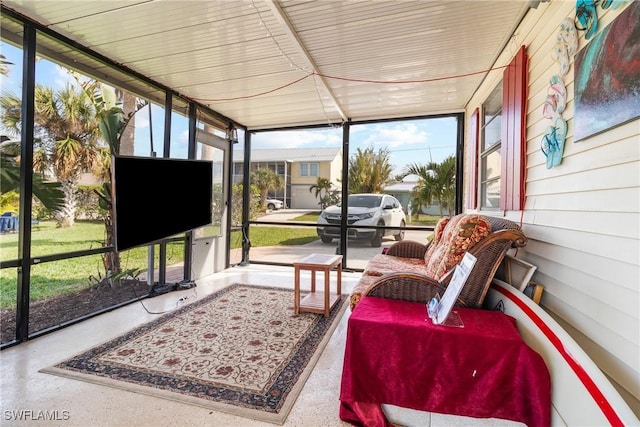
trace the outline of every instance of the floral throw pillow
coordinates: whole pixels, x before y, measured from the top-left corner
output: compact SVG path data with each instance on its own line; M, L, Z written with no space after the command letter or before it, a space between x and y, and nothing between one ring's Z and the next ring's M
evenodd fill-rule
M479 214L460 214L451 219L447 224L442 234L440 242L436 246L427 262L427 275L437 280L439 280L459 262L467 251L491 233L491 226L489 222Z
M432 254L435 250L442 237L445 228L451 219L451 217L445 216L438 221L434 229L434 236L425 253L425 264L427 264Z

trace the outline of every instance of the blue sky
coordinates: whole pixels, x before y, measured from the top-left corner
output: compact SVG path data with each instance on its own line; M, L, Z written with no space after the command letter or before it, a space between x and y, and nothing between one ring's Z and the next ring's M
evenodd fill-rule
M376 151L384 147L389 150L391 163L394 167L394 174L399 173L407 165L413 163L424 164L431 161L440 162L446 157L455 154L456 138L456 120L451 118L438 118L421 120L389 122L361 125L352 125L350 129L350 149L353 154L357 148L364 149L371 146ZM320 130L316 129L304 130L258 133L252 138L252 148L301 148L324 147L342 147L342 129Z
M351 126L350 147L352 154L358 148L372 147L376 150L386 148L390 151L390 162L394 167L394 174L400 173L405 166L412 163L424 164L430 161L440 162L445 158L455 153L457 124L454 118L436 118L419 120L386 122L382 123ZM252 148L291 148L342 147L342 129L309 129L277 132L258 132L252 138ZM9 66L10 76L1 76L0 88L4 91L8 90L19 95L20 89L22 51L5 43L0 43L0 51L8 61L14 64ZM45 60L39 60L36 67L36 78L39 83L58 88L63 87L67 82L74 81L65 69ZM171 153L172 157L186 158L188 140L187 120L175 114L172 120ZM136 114L136 155L147 156L151 152L150 133L150 123L148 109L144 108ZM153 107L152 111L153 135L153 149L162 156L164 114L162 109Z

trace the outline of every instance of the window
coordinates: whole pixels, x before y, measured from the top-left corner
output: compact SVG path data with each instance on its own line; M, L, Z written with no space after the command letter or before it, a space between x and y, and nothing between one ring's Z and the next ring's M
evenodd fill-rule
M466 153L465 160L469 165L467 169L466 187L465 191L466 195L466 209L477 209L478 205L478 164L479 142L479 136L480 114L479 108L476 108L470 118L469 125L469 132L466 147Z
M528 59L524 45L522 46L510 64L504 70L502 83L495 88L482 106L481 118L479 171L480 175L480 208L485 209L516 210L524 210L525 192L526 116L527 84L527 69Z
M481 208L494 209L500 208L501 153L500 155L501 143L502 103L502 84L499 84L493 91L482 107L481 145L480 146L480 192Z
M308 176L317 177L318 175L318 171L319 167L318 163L300 163L300 176Z
M389 196L385 198L383 205L384 206L390 205L395 209L400 208L400 205L397 199L391 196Z

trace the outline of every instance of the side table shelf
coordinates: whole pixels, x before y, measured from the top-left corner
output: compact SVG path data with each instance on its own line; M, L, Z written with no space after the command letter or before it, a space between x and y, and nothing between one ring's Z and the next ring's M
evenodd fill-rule
M309 312L323 314L327 318L333 305L341 298L341 289L342 255L315 254L311 254L294 263L294 314L297 315L301 312ZM311 272L311 288L310 293L300 300L300 270L306 270ZM316 292L316 271L324 272L324 290ZM336 294L330 293L330 273L334 268L337 273Z

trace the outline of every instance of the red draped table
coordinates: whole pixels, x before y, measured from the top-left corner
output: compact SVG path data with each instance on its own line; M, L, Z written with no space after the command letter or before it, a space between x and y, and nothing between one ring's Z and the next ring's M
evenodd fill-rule
M354 425L371 426L389 426L380 405L384 403L423 411L483 418L493 417L522 422L530 426L550 426L550 377L543 359L523 341L516 327L516 319L497 311L455 308L465 326L461 327L434 325L427 316L425 304L372 297L363 297L349 317L340 398L340 419Z

